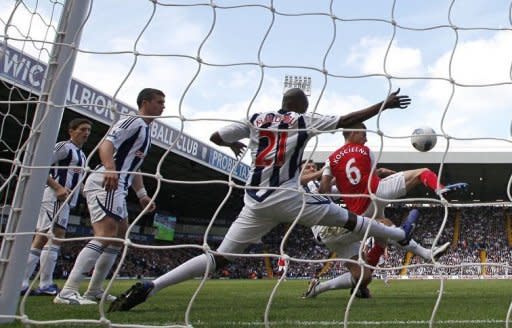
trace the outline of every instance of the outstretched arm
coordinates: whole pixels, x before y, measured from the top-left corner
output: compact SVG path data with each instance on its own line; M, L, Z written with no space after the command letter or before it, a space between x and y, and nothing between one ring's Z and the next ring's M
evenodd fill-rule
M390 108L400 108L404 109L408 107L411 103L411 99L406 95L398 95L400 91L400 87L396 92L391 93L387 99L383 102L380 102L369 107L361 110L350 113L341 117L340 118L337 125L337 128L344 128L349 127L355 124L363 122L372 117L378 114L381 107L383 107L383 110Z
M301 185L305 185L310 181L316 180L320 179L322 175L323 169L319 170L312 170L304 169L304 170L301 176L300 177L300 181Z
M218 132L214 132L210 137L210 141L220 146L222 146L229 147L234 153L237 158L242 154L246 147L246 145L241 142L237 141L230 143L226 142L221 138L219 133Z

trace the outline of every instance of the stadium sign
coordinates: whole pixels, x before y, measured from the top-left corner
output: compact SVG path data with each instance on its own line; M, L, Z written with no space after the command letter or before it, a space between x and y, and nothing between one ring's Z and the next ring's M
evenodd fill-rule
M236 159L216 150L202 142L193 138L177 129L165 124L156 119L151 126L151 132L152 142L156 145L166 149L172 146L171 151L190 160L227 174L232 173L235 178L246 181L249 175L249 166L243 163L237 163ZM118 115L136 115L137 109L123 103L79 80L72 79L67 93L66 102L67 107L81 114L111 126L118 119ZM35 94L39 94L46 71L47 65L34 58L0 42L0 76L4 79L17 86ZM110 109L116 108L118 113Z

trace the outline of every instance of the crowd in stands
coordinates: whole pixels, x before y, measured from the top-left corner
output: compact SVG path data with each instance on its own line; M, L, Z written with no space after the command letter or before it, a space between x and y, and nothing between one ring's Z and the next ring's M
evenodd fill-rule
M435 266L417 256L413 257L407 270L407 275L412 276L444 275L475 276L512 275L512 251L508 239L504 209L496 207L472 207L459 210L450 208L445 218L445 209L441 207L421 208L422 217L414 233L414 238L426 247L430 247L440 231L438 245L448 242L453 243L449 251L439 261L440 265ZM192 257L202 252L202 235L194 239L176 239L173 244L164 244L162 249L130 247L118 275L122 277L134 277L138 278L159 276ZM247 252L248 256L240 257L226 266L218 269L212 276L218 278L234 279L243 278L255 279L264 278L275 272L282 239L290 226L279 225L263 238L261 242L250 247ZM291 260L286 277L307 279L322 269L323 263L310 262L306 260L325 260L330 256L329 251L314 240L310 229L296 224L283 245L286 255L301 261ZM64 242L55 274L57 278L66 278L72 266L74 258L85 242ZM405 250L390 244L387 261L380 267L395 269L387 271L390 276L398 275L406 257ZM398 226L407 212L407 208L394 208L387 212L388 217ZM333 277L343 272L344 268L340 262L335 262L324 277ZM456 211L461 211L458 215L459 239L454 241ZM265 260L263 256L250 256L263 253L276 255ZM182 244L193 244L197 247L169 247ZM210 248L215 249L219 242L209 242ZM481 265L482 258L486 259L488 266ZM495 267L489 263L499 263Z

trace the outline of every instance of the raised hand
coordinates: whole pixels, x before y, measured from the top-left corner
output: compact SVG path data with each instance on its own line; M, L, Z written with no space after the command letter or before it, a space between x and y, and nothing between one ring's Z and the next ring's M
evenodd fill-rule
M391 93L387 99L386 100L384 106L384 108L399 108L403 109L407 108L410 104L411 103L411 99L409 96L405 95L398 95L400 91L399 87L395 92Z
M149 203L149 206L147 210L148 212L152 212L156 209L156 205L149 196L146 195L139 199L140 206L144 209Z
M56 190L56 197L59 201L63 201L67 198L71 191L71 190L65 187L61 186Z
M104 174L103 187L106 191L112 191L117 189L118 185L119 176L118 175L116 172L105 172Z
M246 145L240 142L233 142L233 143L229 145L229 146L234 153L236 158L238 158L243 152L246 148Z

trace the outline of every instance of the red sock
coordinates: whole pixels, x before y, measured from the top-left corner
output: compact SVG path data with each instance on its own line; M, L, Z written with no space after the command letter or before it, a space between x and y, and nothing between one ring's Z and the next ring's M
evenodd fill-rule
M375 244L367 253L367 257L366 261L369 265L374 266L376 266L378 263L379 259L384 253L384 247L381 246L377 244Z
M437 185L437 180L438 178L436 174L429 169L428 169L421 173L420 175L420 179L423 184L427 187L435 191L444 187L442 184Z

